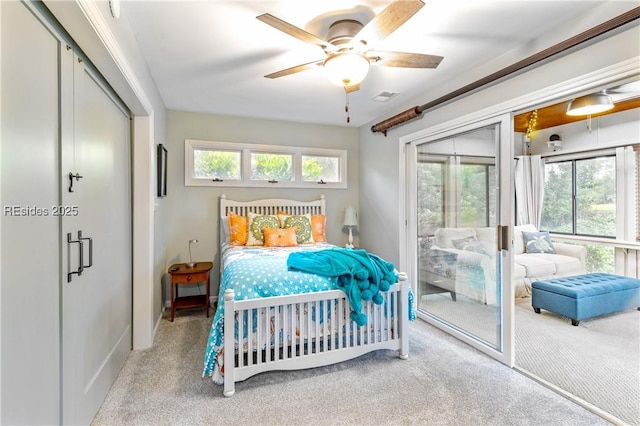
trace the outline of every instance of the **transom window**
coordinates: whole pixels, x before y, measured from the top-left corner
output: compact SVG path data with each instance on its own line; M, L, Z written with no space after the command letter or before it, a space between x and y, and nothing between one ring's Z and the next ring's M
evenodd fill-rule
M185 186L246 186L269 187L275 186L284 187L316 187L320 185L332 188L347 188L347 150L267 145L191 140L185 140Z

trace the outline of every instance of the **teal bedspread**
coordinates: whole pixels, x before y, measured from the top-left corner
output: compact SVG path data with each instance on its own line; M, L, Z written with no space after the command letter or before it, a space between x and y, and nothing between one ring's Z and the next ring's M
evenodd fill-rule
M224 266L219 288L218 304L211 327L204 358L203 376L211 376L214 383L223 385L223 354L224 292L228 289L234 289L234 300L240 300L306 293L338 289L345 290L355 312L361 313L362 300L378 300L379 292L388 290L389 286L397 281L398 276L393 264L384 261L378 257L362 250L343 249L326 243L319 243L314 245L288 248L240 247L226 246L221 254L221 260ZM409 320L415 319L413 295L410 291L409 298ZM252 336L236 336L236 343L241 345ZM325 262L331 262L331 267L326 267Z
M383 303L383 298L380 292L388 291L391 285L398 281L398 275L393 264L385 261L376 255L368 253L364 250L357 250L336 247L331 249L312 252L295 252L290 254L287 261L289 271L302 271L336 279L339 288L345 292L352 308L350 318L360 326L366 325L367 317L362 313L362 301L371 301L379 305Z

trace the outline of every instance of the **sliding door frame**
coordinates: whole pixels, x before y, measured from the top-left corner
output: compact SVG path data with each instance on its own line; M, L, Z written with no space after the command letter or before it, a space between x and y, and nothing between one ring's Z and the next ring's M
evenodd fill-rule
M531 91L525 94L487 107L416 132L399 137L399 188L399 213L402 220L399 227L399 252L400 258L399 269L407 272L414 287L417 275L416 267L417 263L415 248L409 237L409 214L415 210L415 201L412 206L407 198L406 186L409 172L405 167L407 159L405 154L411 151L409 148L414 142L436 134L443 135L449 130L456 129L457 134L464 126L477 124L485 119L511 113L546 104L551 104L559 100L583 95L614 83L623 83L635 80L640 76L637 65L640 55L556 84L548 85L541 89ZM508 304L503 306L503 335L505 339L503 346L504 355L500 355L501 361L514 368L514 319L512 313L515 307L512 297ZM476 342L468 343L493 357L496 351ZM516 141L511 118L509 131L512 149ZM513 254L508 250L508 259L503 258L503 262L513 265ZM452 330L451 334L466 342L468 338ZM507 175L503 172L500 176L500 183L504 188ZM501 197L501 214L506 208L506 199ZM513 201L509 201L512 210L509 214L509 220L513 223ZM510 282L510 277L502 276L503 282ZM515 195L512 191L507 199L513 200ZM509 174L513 173L513 165L511 165ZM502 215L502 221L506 220L507 216ZM505 156L501 151L498 155ZM507 239L513 238L509 234Z
M405 141L400 145L401 152L399 157L402 164L400 168L403 172L400 177L400 206L404 225L400 231L401 270L408 271L415 295L417 293L417 270L417 226L415 217L416 207L416 166L417 162L416 153L418 145L450 137L492 125L497 125L498 133L498 141L496 145L498 198L499 211L497 217L497 225L509 228L512 222L513 214L512 196L513 192L513 114L506 113L488 117L461 125L444 128L436 127L427 129L417 138ZM496 348L432 316L417 312L418 317L469 344L484 353L511 367L514 361L513 344L513 331L511 318L514 307L513 291L511 284L512 252L508 243L499 254L501 256L502 274L497 277L497 285L501 285L500 298L500 340Z

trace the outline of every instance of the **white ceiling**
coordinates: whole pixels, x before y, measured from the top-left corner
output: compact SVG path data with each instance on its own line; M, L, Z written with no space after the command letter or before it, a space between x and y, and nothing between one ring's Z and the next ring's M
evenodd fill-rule
M168 109L346 126L345 102L346 96L343 89L330 83L319 69L268 80L264 75L286 68L324 58L324 54L319 47L307 44L256 19L259 14L269 13L324 39L329 24L342 17L355 18L366 21L386 7L391 1L353 1L341 0L213 1L123 1L121 18L129 21L162 97ZM440 55L445 58L437 69L409 69L372 66L359 91L349 96L351 122L349 126L357 127L380 117L386 118L402 111L401 106L419 94L425 94L422 104L432 100L425 95L452 79L466 84L510 64L478 74L478 69L506 52L528 45L569 21L594 10L607 1L539 1L426 0L426 5L376 49ZM383 90L400 93L385 103L371 100ZM637 1L630 1L627 10L637 6Z

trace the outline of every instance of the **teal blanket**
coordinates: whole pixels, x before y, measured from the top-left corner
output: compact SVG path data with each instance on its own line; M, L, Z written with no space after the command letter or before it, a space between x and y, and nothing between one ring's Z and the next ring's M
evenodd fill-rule
M380 292L385 292L389 290L390 286L398 281L398 275L393 264L388 262L373 254L361 249L335 248L311 252L294 252L289 255L287 261L287 270L304 272L331 277L336 277L338 285L346 294L352 307L351 319L360 326L365 325L367 321L366 315L362 314L362 301L372 301L376 304L382 304L384 300Z

